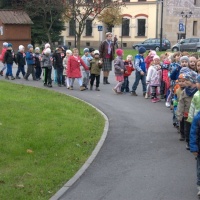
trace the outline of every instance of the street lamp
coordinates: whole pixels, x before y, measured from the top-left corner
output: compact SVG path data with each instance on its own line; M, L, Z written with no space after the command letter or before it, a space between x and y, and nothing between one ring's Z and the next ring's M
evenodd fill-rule
M161 0L161 21L160 34L160 51L162 51L162 46L163 32L163 0Z
M190 11L191 12L186 12L182 11L181 14L182 17L185 18L185 37L186 39L186 34L187 32L186 33L187 23L187 19L191 17L193 13Z
M122 43L123 31L123 15L121 19L122 20L121 23L122 23L121 28L121 50L122 48Z

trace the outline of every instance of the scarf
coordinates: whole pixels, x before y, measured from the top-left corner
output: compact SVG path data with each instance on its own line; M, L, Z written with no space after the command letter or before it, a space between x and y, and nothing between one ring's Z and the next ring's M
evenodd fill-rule
M196 87L192 88L191 87L187 87L186 86L185 91L187 95L187 96L191 97L197 92L197 88Z
M112 41L110 40L106 40L106 41L108 45L108 53L110 56L111 52L111 45Z

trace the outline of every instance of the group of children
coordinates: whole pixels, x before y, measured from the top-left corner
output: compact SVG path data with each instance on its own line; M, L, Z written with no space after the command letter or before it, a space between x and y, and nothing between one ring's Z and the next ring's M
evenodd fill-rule
M198 192L197 194L200 198L200 59L198 59L198 55L190 55L189 53L185 52L166 53L158 56L155 51L149 51L148 56L144 58L145 49L142 46L135 58L135 63L128 66L133 66L132 70L136 69L136 79L131 92L133 96L137 96L135 91L137 87L139 80L141 80L143 85L143 94L147 100L150 96L152 103L160 102L160 98L165 99L165 103L166 107L170 107L173 112L173 124L175 128L177 128L180 134L180 141L186 141L186 149L191 151L195 156L197 160L197 186ZM122 94L121 87L125 80L126 73L130 74L127 68L127 61L123 61L123 52L120 48L116 50L117 57L114 61L115 73L117 84L113 89L114 92L118 94Z

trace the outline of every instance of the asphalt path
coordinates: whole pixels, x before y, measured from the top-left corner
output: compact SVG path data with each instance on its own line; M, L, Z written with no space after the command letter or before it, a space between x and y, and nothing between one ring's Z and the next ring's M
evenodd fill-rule
M80 98L92 104L101 110L108 116L110 125L107 138L102 148L94 161L83 175L64 195L60 200L193 200L197 199L196 180L196 162L193 155L185 149L185 142L180 142L178 133L172 125L172 114L169 108L165 107L164 101L153 103L149 100L143 98L142 93L141 85L138 87L137 92L139 96L135 97L129 94L117 95L113 93L112 89L116 83L113 72L108 80L112 83L109 85L100 84L101 92L93 91L80 91L76 81L73 91L68 90L64 87L55 86L49 90L54 90ZM13 82L44 88L41 81L34 81L29 77L30 81L20 80L14 80ZM130 84L131 86L135 78L133 74L130 78Z

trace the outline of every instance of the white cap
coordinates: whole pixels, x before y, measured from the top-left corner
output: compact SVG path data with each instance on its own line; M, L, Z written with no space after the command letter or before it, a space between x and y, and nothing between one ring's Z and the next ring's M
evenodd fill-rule
M51 53L51 49L49 48L47 48L44 53L46 54L50 54Z
M45 49L48 48L50 48L50 44L48 43L45 44Z
M70 53L68 54L72 55L72 51L68 49L67 51L66 49L66 53Z
M94 56L96 54L100 54L98 50L95 50L94 52Z
M37 47L36 46L35 51L40 51L40 49L41 48Z
M23 50L24 49L26 48L22 45L19 45L19 51Z
M8 47L8 43L6 42L4 42L3 45L4 47Z

